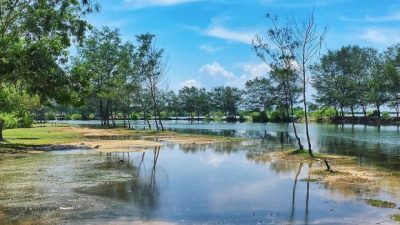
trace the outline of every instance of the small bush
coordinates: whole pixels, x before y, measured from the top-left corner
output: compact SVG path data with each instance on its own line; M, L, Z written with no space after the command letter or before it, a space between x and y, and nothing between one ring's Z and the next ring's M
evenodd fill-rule
M72 114L71 117L72 120L78 120L82 119L82 116L79 114Z
M48 112L46 118L47 116L47 120L55 120L55 114L52 112Z
M287 121L288 118L286 116L282 111L278 110L273 110L275 111L270 112L269 117L270 120L274 122L278 122Z
M268 118L266 112L252 112L250 115L253 122L259 122L263 123L267 122Z
M302 110L296 110L294 113L295 118L303 118L304 116L304 111Z
M169 116L167 112L163 111L161 112L160 113L160 118L163 120L165 120L169 119Z
M18 120L18 127L23 128L31 127L33 123L33 121L34 121L32 117L29 113L25 113L24 115L19 117Z
M334 108L330 107L323 107L319 109L314 111L311 115L314 119L319 120L321 120L325 118L332 118L336 116L336 112L335 112Z
M23 114L18 116L14 114L0 114L0 118L4 120L4 124L3 129L23 128L24 128L32 126L33 120L29 113L25 113Z
M140 117L139 114L135 113L132 113L131 118L131 120L139 120Z
M64 120L71 120L71 115L70 114L66 114L64 117Z
M18 126L18 119L15 115L11 114L2 114L1 113L0 118L4 120L3 130L4 129L10 129L17 128Z
M380 116L377 110L372 111L374 112L368 112L367 115L369 117L379 117Z
M88 117L89 120L94 120L96 118L95 114L91 113L93 114L89 114Z
M390 114L387 112L383 112L382 115L383 118L390 118Z

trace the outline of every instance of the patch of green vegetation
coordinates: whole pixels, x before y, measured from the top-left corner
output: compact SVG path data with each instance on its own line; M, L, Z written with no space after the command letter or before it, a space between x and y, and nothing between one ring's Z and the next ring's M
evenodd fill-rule
M322 157L322 154L313 152L313 157L309 154L308 150L290 150L285 153L285 154L289 155L293 155L302 157L307 158L318 158Z
M391 218L393 221L400 222L400 214L395 214L391 215Z
M384 208L395 208L396 206L396 204L391 202L386 201L377 199L367 199L365 200L367 204L375 207Z
M15 129L8 129L4 131L4 137L6 141L0 143L0 148L28 148L38 146L42 146L56 144L61 144L76 141L80 139L80 135L77 131L63 129L62 127L52 127L46 126L44 127L23 128Z
M311 172L313 175L324 176L341 175L351 175L351 174L347 172L335 171L319 170L314 170Z
M305 182L319 182L320 180L316 178L303 178L305 179L301 179L300 181Z

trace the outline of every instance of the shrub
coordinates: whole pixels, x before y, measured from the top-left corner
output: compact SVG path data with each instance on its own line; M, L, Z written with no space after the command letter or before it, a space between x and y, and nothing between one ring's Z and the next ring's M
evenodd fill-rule
M4 123L3 129L23 128L29 127L32 125L33 121L33 120L29 113L25 113L21 115L18 116L14 114L8 113L4 113L6 114L0 114L0 118L4 120L5 124Z
M64 120L71 120L71 115L70 114L66 114L64 117Z
M160 113L160 118L163 120L168 120L169 118L169 116L167 112L163 111L161 112Z
M380 116L377 110L372 111L374 112L368 112L367 115L369 117L379 117Z
M73 120L79 120L83 117L79 114L72 114L70 118Z
M335 112L334 108L330 107L323 107L319 109L314 111L311 115L314 119L319 120L326 118L331 118L336 116L336 112Z
M33 121L34 121L32 117L29 113L25 113L24 115L18 118L18 127L23 128L31 127L33 123Z
M260 122L264 123L268 121L268 118L266 112L262 113L264 112L252 112L250 115L253 122Z
M55 114L52 112L48 112L47 115L47 120L55 120Z
M15 115L11 114L0 114L0 118L4 120L4 124L3 129L8 129L17 128L18 126L18 119Z
M140 117L139 114L135 113L132 113L131 118L131 120L139 120Z
M279 122L283 120L283 116L282 116L281 112L280 112L276 110L275 110L271 112L270 112L269 116L270 120L275 122Z
M382 117L385 118L390 118L390 114L387 112L383 112Z
M300 109L302 110L295 110L294 115L295 118L303 118L304 116L304 110Z
M89 114L88 117L89 120L94 120L96 118L95 114L91 113L93 114Z

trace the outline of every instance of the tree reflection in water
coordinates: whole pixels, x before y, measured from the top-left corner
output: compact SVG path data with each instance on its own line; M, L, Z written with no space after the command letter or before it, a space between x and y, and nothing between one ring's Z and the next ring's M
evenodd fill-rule
M136 211L143 217L152 217L152 213L159 207L159 192L156 181L157 169L157 164L160 153L160 146L154 147L154 149L151 161L152 162L150 176L146 176L145 157L150 154L143 152L140 159L140 161L136 166L132 158L125 159L125 154L108 155L107 156L105 164L100 166L99 169L106 169L129 170L133 177L127 181L119 182L108 182L92 187L87 187L74 190L79 193L103 197L128 203L134 206Z

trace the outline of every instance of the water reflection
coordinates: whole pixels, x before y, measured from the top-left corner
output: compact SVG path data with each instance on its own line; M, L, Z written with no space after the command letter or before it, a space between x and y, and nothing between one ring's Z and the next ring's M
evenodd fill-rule
M140 162L136 165L128 153L120 153L106 156L106 162L96 167L99 169L107 169L128 170L134 175L131 179L121 182L109 182L92 187L78 188L74 190L79 193L103 197L124 202L133 206L138 210L139 214L138 216L146 218L152 218L154 213L159 206L159 198L160 192L156 182L157 170L157 164L160 153L160 146L154 147L153 154L148 151L141 154ZM150 175L147 174L145 157L151 157Z

